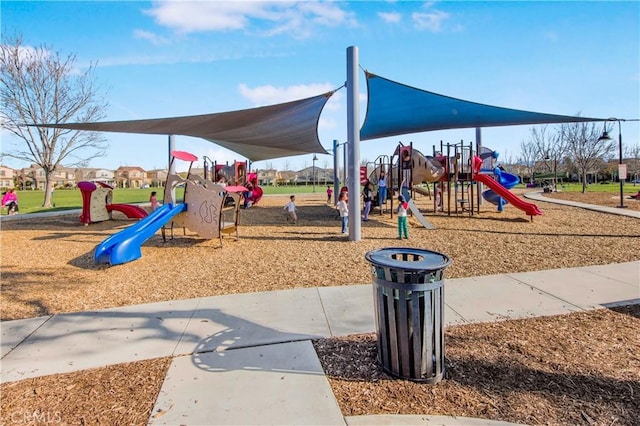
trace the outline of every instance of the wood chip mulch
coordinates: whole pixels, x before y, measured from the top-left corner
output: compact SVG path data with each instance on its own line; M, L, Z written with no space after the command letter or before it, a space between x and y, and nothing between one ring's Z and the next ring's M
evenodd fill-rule
M1 398L0 403L2 425L34 425L53 424L76 425L146 425L172 358L159 358L70 373L35 378L0 385Z
M349 415L392 414L422 414L463 416L535 425L558 425L577 424L600 425L637 425L640 415L640 305L635 305L559 316L447 327L445 334L445 378L434 386L394 378L385 373L376 361L376 334L319 340L315 342L315 347L343 413Z

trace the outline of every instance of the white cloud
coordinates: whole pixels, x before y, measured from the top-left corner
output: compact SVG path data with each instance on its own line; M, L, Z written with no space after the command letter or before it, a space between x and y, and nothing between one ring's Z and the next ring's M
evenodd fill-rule
M424 29L430 31L434 32L438 32L442 30L442 26L443 22L451 16L447 13L442 11L434 11L432 12L414 12L412 15L412 19L416 28L420 30Z
M252 10L259 8L259 3L250 3L242 1L234 2L180 1L155 1L152 8L144 12L153 16L158 24L172 28L177 31L185 33L205 31L222 31L240 29L247 25L245 14L251 14Z
M287 33L294 37L305 37L311 32L311 24L322 26L356 25L352 14L347 12L332 2L257 1L155 1L151 9L145 10L146 14L153 16L158 24L171 28L177 32L182 33L229 31L248 31L263 35L273 35L283 33Z
M382 20L388 23L394 23L392 24L398 23L402 20L402 16L400 13L394 12L389 12L387 13L383 12L379 12L378 15Z
M52 56L51 52L42 47L38 48L35 48L31 46L27 46L19 45L18 48L18 55L20 62L25 63L30 63L37 62L41 60L46 59ZM11 52L12 56L16 49L15 45L2 44L0 47L3 51Z
M355 25L356 23L352 14L346 12L331 2L301 2L298 6L301 13L310 18L315 23L325 26L337 26L345 23L351 25Z
M287 102L312 97L335 89L334 85L330 83L318 83L306 85L296 85L284 87L276 87L271 85L259 86L252 89L245 84L240 84L238 88L242 96L250 100L256 106L263 106ZM339 93L333 94L332 99Z
M134 30L133 37L139 39L150 41L153 45L161 45L168 44L169 40L163 37L151 32L143 30L137 29L139 30Z

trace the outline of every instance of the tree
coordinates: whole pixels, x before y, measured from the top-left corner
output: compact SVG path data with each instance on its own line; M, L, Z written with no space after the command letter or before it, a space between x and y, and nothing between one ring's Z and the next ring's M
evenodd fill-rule
M559 133L550 132L547 125L531 128L531 141L535 147L536 155L537 159L543 161L547 167L554 175L554 188L557 192L557 171L558 163L563 161L568 149L567 141L560 137Z
M31 126L35 124L59 124L71 122L88 122L101 120L108 105L100 96L93 80L94 63L84 71L79 72L74 54L64 57L44 46L34 48L23 45L22 37L15 37L0 46L0 116L4 128L18 138L10 150L3 152L4 156L36 164L44 170L45 182L43 207L51 207L52 174L64 163L67 167L84 166L92 159L106 155L107 141L98 133Z
M603 141L599 140L601 133L598 123L590 123L580 122L578 123L565 123L560 126L560 137L563 142L567 144L569 154L581 177L582 185L582 192L586 193L587 178L587 174L595 168L599 160L606 158L613 152L615 147L613 141Z
M634 144L626 147L624 151L624 155L627 160L627 163L629 180L633 181L635 187L635 183L640 177L640 144Z
M522 140L520 144L520 154L518 162L522 164L526 167L528 174L530 178L530 183L534 183L534 176L536 160L536 148L534 144L530 141L526 141Z

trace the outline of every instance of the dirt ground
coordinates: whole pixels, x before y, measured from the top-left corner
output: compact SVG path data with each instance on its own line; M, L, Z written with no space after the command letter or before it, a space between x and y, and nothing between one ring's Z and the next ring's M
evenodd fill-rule
M158 233L143 245L141 260L113 267L93 264L93 248L108 236L130 225L132 221L114 214L114 220L83 227L75 215L3 222L0 235L2 284L0 318L6 320L194 297L295 288L371 283L369 267L364 258L365 252L382 247L407 246L438 251L449 255L454 261L445 273L448 278L625 262L640 259L640 220L541 202L537 203L544 214L532 220L509 205L499 214L492 205L482 206L480 214L433 214L433 201L421 196L415 201L436 229L426 231L411 217L410 240L397 241L396 219L374 210L368 222L362 222L362 241L352 243L340 233L340 225L322 193L297 196L299 221L295 226L286 222L282 210L288 196L264 197L256 207L241 212L240 240L226 239L222 248L217 241L202 240L188 231L176 230L175 239L164 242ZM640 329L637 306L625 312L601 311L558 317L452 327L447 329L447 378L434 387L386 378L374 363L354 377L347 371L354 358L373 360L374 336L362 336L314 342L345 415L387 413L452 414L538 424L632 424L640 415L638 404L640 363L638 356ZM59 413L67 424L145 424L170 360L159 359L64 375L58 375L1 385L2 424L17 421L8 417L20 407L21 413ZM619 203L611 194L557 194L549 195L613 207ZM627 199L628 209L640 210L639 201ZM337 362L332 356L337 352L343 354ZM418 388L424 395L416 399Z

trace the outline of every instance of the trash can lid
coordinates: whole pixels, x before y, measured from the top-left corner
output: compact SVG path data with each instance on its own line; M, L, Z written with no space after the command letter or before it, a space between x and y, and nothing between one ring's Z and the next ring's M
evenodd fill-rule
M370 251L365 254L365 259L375 265L379 266L410 270L436 270L443 269L448 266L451 262L450 258L444 254L433 251L406 247L391 247L389 248L383 248L376 250ZM418 257L418 260L410 260L406 261L401 259L403 254L414 255Z

